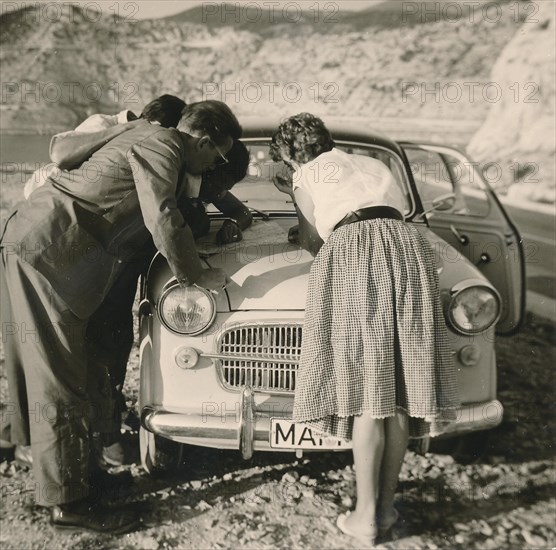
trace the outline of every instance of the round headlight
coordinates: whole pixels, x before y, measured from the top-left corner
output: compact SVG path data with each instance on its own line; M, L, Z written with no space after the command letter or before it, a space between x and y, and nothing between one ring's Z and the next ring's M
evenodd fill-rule
M175 284L163 292L159 304L158 311L161 322L170 330L174 332L193 336L201 333L208 329L215 319L216 313L216 305L213 296L206 290L195 286L183 287Z
M471 286L455 292L451 298L449 305L448 312L450 321L455 329L464 334L474 334L485 331L489 328L498 320L500 313L500 303L498 295L490 288L482 286Z

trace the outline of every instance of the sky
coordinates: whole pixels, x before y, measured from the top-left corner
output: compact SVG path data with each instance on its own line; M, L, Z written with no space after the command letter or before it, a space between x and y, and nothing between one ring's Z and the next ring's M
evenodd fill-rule
M224 2L220 0L96 0L60 0L56 2L47 0L36 1L32 0L16 0L12 1L0 0L0 6L1 14L12 10L41 3L45 5L58 3L63 6L71 3L80 4L95 10L95 4L100 7L102 12L113 14L117 8L123 18L132 16L137 19L164 17L187 10L192 7L207 4L219 4ZM274 6L276 10L290 6L290 10L309 9L316 10L315 3L323 10L328 9L355 10L364 9L380 0L326 0L322 1L310 0L230 0L225 3L238 5L243 4L247 5L258 6L262 8Z

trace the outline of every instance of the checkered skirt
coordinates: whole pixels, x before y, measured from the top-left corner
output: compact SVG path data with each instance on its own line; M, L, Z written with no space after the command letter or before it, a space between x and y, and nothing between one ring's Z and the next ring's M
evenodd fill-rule
M333 232L316 257L310 272L300 363L294 402L293 419L318 431L348 440L352 438L353 416L367 413L376 418L392 417L399 408L409 415L410 437L421 437L429 433L431 424L442 429L443 423L454 420L458 403L455 369L440 301L438 281L434 252L427 241L414 226L401 221L389 219L374 219L345 225Z

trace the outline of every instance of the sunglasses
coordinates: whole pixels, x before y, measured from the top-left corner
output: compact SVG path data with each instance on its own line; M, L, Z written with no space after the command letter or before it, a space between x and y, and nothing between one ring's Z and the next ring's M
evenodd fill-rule
M211 142L221 158L216 160L215 165L220 166L225 165L229 163L229 161L219 148L214 141L211 140Z

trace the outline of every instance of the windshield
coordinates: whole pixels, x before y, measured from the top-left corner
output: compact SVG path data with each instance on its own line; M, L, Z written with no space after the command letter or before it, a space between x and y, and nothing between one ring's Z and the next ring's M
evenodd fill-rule
M291 197L279 191L272 182L272 178L278 174L286 175L287 169L283 162L274 162L269 155L269 140L243 140L250 153L250 162L247 176L240 182L235 185L231 191L236 197L246 204L249 208L267 213L296 213ZM337 142L336 146L347 153L365 155L378 159L389 167L396 181L402 190L406 199L405 214L411 211L412 204L406 172L400 159L390 151L376 146L368 145ZM215 208L211 205L207 205L207 211L216 212Z

